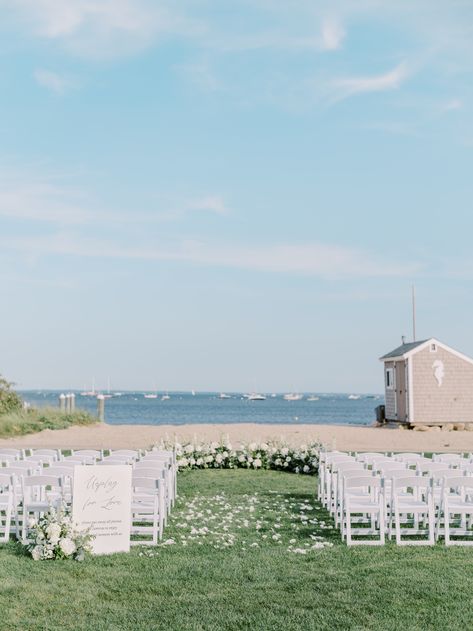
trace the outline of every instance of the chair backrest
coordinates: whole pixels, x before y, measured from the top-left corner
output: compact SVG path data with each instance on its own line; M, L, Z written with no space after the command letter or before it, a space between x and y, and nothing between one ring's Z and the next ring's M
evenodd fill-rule
M428 477L416 475L404 475L406 476L392 478L394 492L407 489L432 488L432 479Z
M119 449L117 450L110 450L110 456L114 457L119 456L127 456L135 459L135 460L140 458L140 453L136 450Z
M376 476L370 475L362 475L350 478L348 476L344 481L345 485L345 489L365 487L376 488L381 488L382 483L380 478Z
M445 477L443 483L443 488L444 492L448 491L449 489L453 489L463 491L468 491L471 493L473 490L473 478L468 476L454 476L450 477Z
M16 478L20 478L24 476L28 476L33 475L33 470L31 469L26 469L22 467L13 466L9 466L4 468L0 469L0 474L6 473L15 476Z
M445 467L442 469L437 469L430 472L430 475L435 483L437 484L448 478L449 479L460 477L458 469L453 469Z
M163 479L165 474L165 469L139 467L133 470L133 477L145 478L158 479Z
M117 457L109 456L98 462L97 461L97 465L132 465L134 461L133 460L132 458L122 457Z
M46 471L48 476L66 477L73 478L74 476L74 467L64 467L60 465L56 465L58 466L54 466L48 467Z
M150 492L157 491L159 488L159 479L156 479L138 476L132 476L132 487L135 491L144 489Z
M65 462L73 462L77 464L87 465L86 464L92 465L96 463L96 459L92 457L88 456L76 455L72 455L64 458L61 462L62 465Z
M34 476L23 477L23 483L25 487L43 486L60 487L62 486L62 482L61 477L57 476L45 475L32 475Z
M22 461L13 461L11 465L9 466L15 466L13 467L18 468L26 470L31 470L39 468L39 464L32 461L26 461L20 460Z
M77 456L82 456L100 459L103 457L103 451L88 449L83 449L81 450L73 450L72 455Z
M430 463L419 462L416 466L417 471L424 473L429 473L431 474L437 471L443 471L449 468L447 463L438 462L434 462L430 461Z
M158 460L150 460L144 459L137 462L133 463L135 469L144 467L145 468L153 468L163 470L168 470L168 464L166 461Z
M81 460L63 460L57 465L62 468L66 468L70 470L72 470L77 466L84 464L85 463ZM48 472L49 472L49 468L48 468L43 471Z
M4 456L9 456L13 459L20 459L23 457L24 453L23 451L19 449L9 448L0 448L0 459Z
M408 462L410 463L415 462L418 460L422 460L424 457L424 453L406 452L402 452L404 453L399 453L393 454L393 458L397 461L404 462Z
M56 449L36 449L32 450L31 455L36 456L50 456L56 459L57 460L59 460L61 456L60 450Z
M392 460L389 462L382 462L373 467L374 470L378 472L385 477L390 477L390 474L395 471L399 471L406 472L407 470L407 464L403 462L397 462Z
M141 460L141 461L150 460L163 461L168 462L171 464L173 460L173 456L169 454L154 452L155 453L150 453L145 455Z
M461 463L462 461L466 461L461 454L455 453L444 454L435 454L431 457L434 462L449 463Z
M374 452L362 452L357 454L356 459L360 462L366 462L367 460L371 460L374 458L385 458L387 457L386 453Z

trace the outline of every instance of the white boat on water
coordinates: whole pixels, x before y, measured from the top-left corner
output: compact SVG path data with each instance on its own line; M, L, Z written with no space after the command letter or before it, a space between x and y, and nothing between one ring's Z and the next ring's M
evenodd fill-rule
M247 400L250 401L262 401L266 400L266 396L256 393L253 393L246 395Z
M287 401L298 401L304 398L302 394L292 393L288 393L290 394L285 394L283 398Z
M307 401L318 401L319 399L319 397L314 395L307 397Z
M233 398L229 395L225 393L220 393L219 397L217 398L225 400L228 399L229 399Z
M161 397L161 401L169 400L171 398L170 395L166 394L165 394Z
M362 397L360 395L350 394L348 397L349 400L358 400Z
M158 397L158 395L156 394L149 393L147 394L143 394L144 398L149 399L157 399Z

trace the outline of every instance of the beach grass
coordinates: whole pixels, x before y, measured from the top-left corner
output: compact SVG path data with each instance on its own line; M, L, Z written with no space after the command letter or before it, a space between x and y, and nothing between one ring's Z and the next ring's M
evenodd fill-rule
M100 421L96 418L82 410L77 410L71 413L65 413L56 408L41 408L16 411L0 415L0 438L6 438L24 435L33 433L48 429L65 429L74 425L91 425Z
M325 512L314 503L315 478L271 471L189 471L178 478L180 496L165 534L166 544L156 548L133 547L131 553L92 558L83 563L64 561L33 562L14 542L0 547L0 628L12 631L90 631L135 630L206 631L335 630L463 630L473 627L473 579L471 550L447 548L441 543L432 548L399 548L391 543L382 548L348 548L341 543Z

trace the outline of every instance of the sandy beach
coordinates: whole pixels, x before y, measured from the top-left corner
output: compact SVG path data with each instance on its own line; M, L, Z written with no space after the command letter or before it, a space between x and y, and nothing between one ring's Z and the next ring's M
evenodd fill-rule
M357 451L432 451L440 452L473 451L473 432L463 431L439 432L419 432L387 428L362 427L334 425L216 424L176 425L109 425L103 423L90 427L77 426L64 430L46 430L39 433L8 439L0 439L0 447L66 448L146 448L164 439L176 440L183 442L195 439L202 441L218 440L223 436L228 436L232 444L237 445L242 442L265 441L281 438L294 446L318 440L329 448Z

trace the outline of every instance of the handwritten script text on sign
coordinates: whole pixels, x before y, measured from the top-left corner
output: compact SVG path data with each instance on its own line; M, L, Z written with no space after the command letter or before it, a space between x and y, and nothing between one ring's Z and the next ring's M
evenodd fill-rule
M94 554L104 554L130 550L131 502L132 466L126 465L108 465L106 466L76 466L74 472L73 503L73 520L80 529L88 529L95 537L92 543Z

